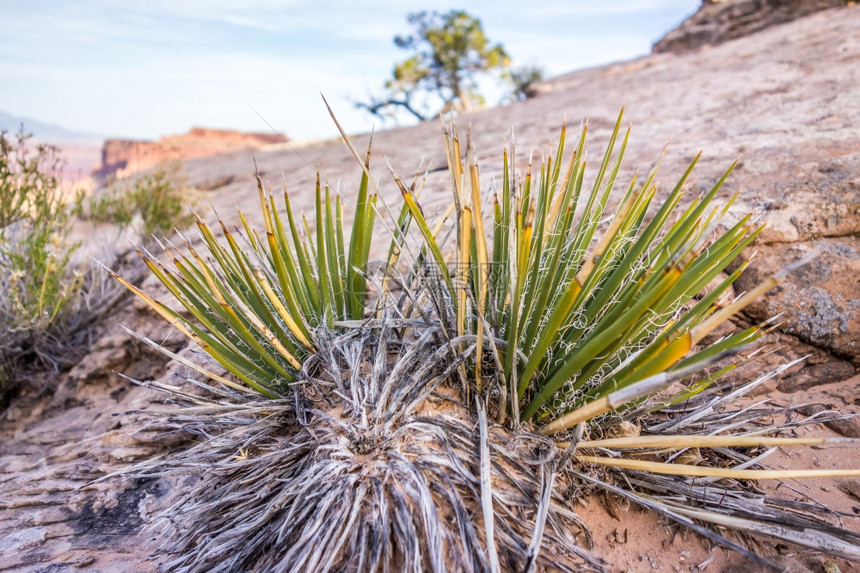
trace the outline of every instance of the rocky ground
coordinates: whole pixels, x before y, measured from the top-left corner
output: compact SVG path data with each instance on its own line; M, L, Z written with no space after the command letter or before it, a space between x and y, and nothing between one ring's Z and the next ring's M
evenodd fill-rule
M500 167L502 146L514 127L518 164L525 166L529 152L546 153L565 118L574 132L587 117L592 153L599 153L621 106L633 128L623 178L650 168L666 143L671 141L661 171L662 190L670 187L700 149L705 152L690 183L690 196L710 186L736 157L741 159L722 196L743 189L731 212L738 216L752 210L769 226L748 253L754 261L739 289L745 289L785 265L815 250L815 259L748 311L747 321L781 314L783 324L773 338L775 361L807 354L811 357L755 396L782 405L808 404L808 412L834 407L845 413L857 413L860 358L860 36L860 7L833 8L715 46L682 53L663 53L558 77L538 86L538 96L515 105L481 111L459 119L460 132L472 131L488 186ZM124 325L179 347L182 341L137 304L130 303L98 331L93 349L71 372L14 404L0 424L0 571L151 570L157 560L158 530L140 528L158 509L167 506L183 478L157 481L109 480L87 485L126 463L160 452L183 439L148 426L146 412L167 406L160 395L122 380L114 371L142 379L171 379L172 366L141 346L120 327ZM325 179L349 195L357 186L359 170L346 146L335 141L306 145L276 145L251 154L244 152L189 161L184 165L191 184L201 190L221 216L234 223L236 204L255 220L254 161L275 187L284 175L294 200L310 208L317 163ZM615 508L596 498L580 509L595 533L596 551L622 571L717 571L744 568L737 559L634 508ZM398 193L386 172L382 154L403 177L430 166L423 202L427 211L446 207L449 198L439 123L429 122L412 128L384 131L374 135L375 165L381 195L395 206ZM801 494L855 515L860 514L860 484L855 480L821 480L806 485L792 484ZM758 549L797 571L851 571L853 565L756 539ZM770 459L773 466L860 467L860 450L813 450ZM860 423L850 419L803 431L860 438ZM859 519L846 517L845 526L860 532ZM368 135L352 139L358 149L366 148Z
M708 45L713 46L731 40L747 36L773 26L783 24L825 9L856 4L854 0L703 0L700 9L677 28L668 33L653 46L653 52L680 52L692 50Z

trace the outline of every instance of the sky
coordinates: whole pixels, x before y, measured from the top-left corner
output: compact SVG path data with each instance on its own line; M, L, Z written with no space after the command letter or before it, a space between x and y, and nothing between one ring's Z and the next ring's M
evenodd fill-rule
M538 65L549 77L584 68L645 55L653 42L698 9L700 0L545 0L535 1L481 0L458 4L433 0L421 3L392 0L114 0L42 1L0 0L0 111L102 136L147 139L184 132L195 126L270 133L272 127L296 141L334 137L337 133L319 95L324 94L344 127L351 134L384 127L377 118L355 108L354 103L380 93L395 64L410 55L393 44L393 36L411 32L405 17L414 11L463 9L480 18L489 40L502 43L516 65Z

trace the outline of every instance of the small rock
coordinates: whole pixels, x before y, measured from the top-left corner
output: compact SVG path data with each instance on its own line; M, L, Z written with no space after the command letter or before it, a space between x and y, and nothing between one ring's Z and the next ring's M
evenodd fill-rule
M95 558L91 555L86 555L75 561L74 566L77 568L83 568L89 566L95 562Z
M842 414L843 417L827 420L823 422L824 425L835 432L845 437L852 438L860 438L860 417L854 414ZM805 416L811 416L822 412L829 411L836 413L836 409L831 405L819 404L809 404L800 407L796 410Z
M847 438L860 438L860 418L856 414L849 417L825 422L824 426L826 426L835 432Z
M837 482L837 486L842 492L860 502L860 479L854 478L848 478Z
M823 363L805 365L798 373L783 380L777 386L778 390L785 393L790 393L809 389L816 386L846 380L855 375L855 366L843 361L833 360Z

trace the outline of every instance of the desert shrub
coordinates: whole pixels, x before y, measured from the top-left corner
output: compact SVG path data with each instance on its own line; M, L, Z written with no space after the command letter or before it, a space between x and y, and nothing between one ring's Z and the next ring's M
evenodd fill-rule
M51 388L45 374L55 374L73 365L80 356L80 349L89 344L92 328L113 310L126 293L101 270L80 255L81 241L72 240L70 233L74 218L82 209L83 194L62 191L62 159L54 146L35 143L22 131L15 135L0 131L0 403L6 403L23 382L41 380L40 389ZM134 275L136 264L122 266Z
M59 313L67 301L72 285L65 277L70 257L77 245L68 242L69 209L66 200L59 189L61 161L56 148L40 144L32 148L28 143L28 137L21 132L13 138L2 132L0 136L0 253L4 274L4 291L9 298L9 303L31 319L38 322L49 321Z
M70 267L70 258L79 245L69 240L70 204L60 189L61 161L56 148L41 144L33 144L23 132L12 135L0 131L0 296L0 323L3 329L0 335L0 394L14 383L18 366L34 357L39 361L53 363L55 355L49 347L81 286L82 275Z
M707 336L765 290L781 282L788 268L736 300L728 293L745 266L729 267L761 231L750 215L728 225L719 192L731 169L706 193L683 204L682 197L695 160L662 204L656 205L656 171L630 181L615 208L612 199L627 141L619 118L594 177L585 177L585 130L568 158L563 130L556 150L536 172L519 173L506 153L501 184L491 202L485 201L474 148L463 149L455 131L445 133L454 204L441 221L427 221L418 201L421 179L408 184L395 175L404 205L385 230L393 236L378 276L370 276L369 251L376 223L376 194L371 184L367 150L350 232L344 225L342 199L317 179L315 225L296 221L288 195L282 205L257 179L265 229L215 230L198 218L203 245L181 249L166 243L163 263L141 249L142 259L186 310L156 300L116 274L120 281L230 373L227 377L142 337L143 341L206 378L210 396L160 382L146 383L193 407L164 420L203 438L195 445L128 470L137 477L204 471L196 486L165 514L173 530L166 567L174 571L380 571L531 571L535 566L568 571L604 565L576 543L589 537L570 504L584 490L601 489L645 506L753 559L765 560L701 523L761 533L845 557L860 558L856 536L815 503L776 500L735 480L860 475L856 469L761 470L754 448L828 444L829 440L777 437L795 423L775 424L775 410L756 408L725 412L719 409L777 373L764 373L726 395L719 378L747 356L741 353L760 337L764 325L743 329L703 345ZM674 459L685 448L703 452L701 466ZM400 257L411 257L406 273L397 272Z
M93 221L114 223L123 228L136 227L134 230L145 236L168 233L176 229L183 229L193 222L193 218L188 207L189 197L177 165L158 167L151 172L128 180L114 181L98 194L88 200L82 213L85 218Z

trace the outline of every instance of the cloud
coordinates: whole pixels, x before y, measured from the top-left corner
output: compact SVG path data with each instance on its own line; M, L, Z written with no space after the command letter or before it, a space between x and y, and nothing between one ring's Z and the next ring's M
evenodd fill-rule
M320 33L329 38L342 39L366 39L377 40L384 37L388 42L396 29L403 26L405 10L399 2L375 1L371 9L367 4L343 0L328 0L322 7L319 1L303 0L281 1L255 0L240 2L224 0L189 1L151 0L141 4L129 4L127 11L157 16L161 19L216 23L239 29L270 33Z

